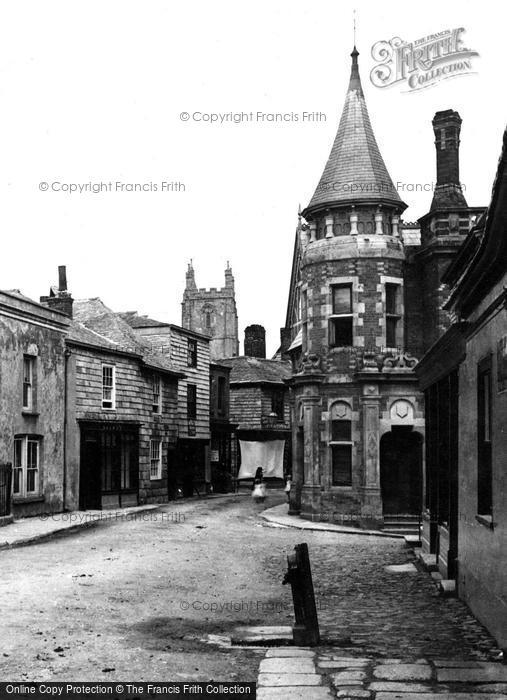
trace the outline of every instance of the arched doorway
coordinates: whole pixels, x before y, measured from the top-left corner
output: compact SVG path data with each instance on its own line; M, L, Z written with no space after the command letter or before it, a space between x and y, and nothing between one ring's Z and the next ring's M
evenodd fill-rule
M380 442L380 481L384 515L389 514L403 514L412 515L421 513L422 503L422 436L418 433L413 431L412 426L393 426L391 432L384 434Z

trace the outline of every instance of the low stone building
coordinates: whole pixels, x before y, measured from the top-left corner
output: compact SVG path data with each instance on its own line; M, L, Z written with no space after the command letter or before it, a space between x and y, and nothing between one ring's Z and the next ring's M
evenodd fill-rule
M290 412L289 391L286 382L291 375L290 363L286 361L265 359L265 334L263 326L253 325L245 329L245 356L222 359L221 364L230 368L231 420L238 424L237 431L239 478L251 478L259 466L263 467L266 475L280 478L291 471Z
M426 397L427 425L426 505L427 513L423 546L425 552L433 554L444 577L455 580L458 593L495 637L501 649L507 647L507 478L504 459L507 449L507 227L507 130L504 134L502 151L489 208L469 233L455 260L445 273L443 280L450 292L444 308L454 321L451 326L422 359L416 370Z
M64 469L66 447L62 429L65 422L65 400L68 371L65 338L70 320L58 310L49 309L24 296L17 289L0 293L0 465L12 465L11 485L6 470L0 468L0 497L2 508L1 518L4 523L13 517L21 517L61 511L67 507L65 496L65 473ZM12 511L10 505L12 483Z

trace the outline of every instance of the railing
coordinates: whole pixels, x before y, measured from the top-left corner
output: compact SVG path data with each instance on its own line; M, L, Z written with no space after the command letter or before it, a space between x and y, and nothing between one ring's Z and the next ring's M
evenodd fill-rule
M12 466L11 462L6 464L0 464L0 517L11 515L11 498L12 476Z

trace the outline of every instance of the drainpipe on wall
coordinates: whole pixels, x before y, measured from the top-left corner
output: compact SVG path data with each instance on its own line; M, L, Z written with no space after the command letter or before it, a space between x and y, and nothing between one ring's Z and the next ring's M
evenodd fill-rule
M72 353L67 347L64 352L65 363L64 368L64 412L63 435L63 501L62 503L64 512L66 509L66 498L67 476L67 428L68 420L67 416L68 406L68 367L69 359Z

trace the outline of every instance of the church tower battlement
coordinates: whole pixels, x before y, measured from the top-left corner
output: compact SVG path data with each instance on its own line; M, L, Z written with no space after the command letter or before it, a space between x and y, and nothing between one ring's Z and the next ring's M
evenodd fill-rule
M225 286L221 288L198 288L195 281L195 272L191 260L186 271L186 284L183 296L182 307L182 327L207 335L211 337L210 348L211 359L215 361L228 357L233 357L239 355L238 318L235 297L235 287L233 274L228 261L225 271Z

